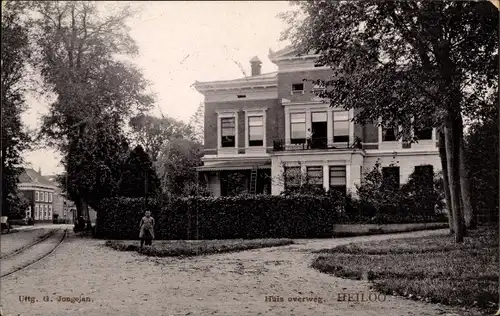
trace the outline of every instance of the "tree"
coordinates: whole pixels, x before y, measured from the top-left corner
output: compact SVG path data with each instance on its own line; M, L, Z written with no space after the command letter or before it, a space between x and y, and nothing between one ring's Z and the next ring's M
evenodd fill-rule
M120 184L123 177L123 170L129 151L129 146L127 141L115 124L109 124L101 122L93 126L93 129L84 134L82 138L71 142L66 150L67 154L63 160L66 170L65 174L58 176L58 181L61 185L62 192L68 193L69 198L75 202L77 208L85 209L87 204L95 209L102 199L111 197L119 194ZM85 214L79 212L79 215Z
M195 113L191 116L189 124L191 126L194 133L194 140L202 144L204 143L204 118L205 108L204 103L200 103Z
M130 117L151 108L153 101L152 97L145 92L148 84L138 69L121 57L134 56L139 50L130 35L126 22L133 14L127 5L117 12L104 12L96 2L80 1L46 2L32 2L30 15L33 31L32 35L34 48L38 53L33 60L35 65L40 71L46 85L58 98L49 105L49 113L44 116L41 136L61 151L68 175L72 180L73 196L79 216L84 212L88 213L88 203L94 188L105 186L97 171L101 168L115 170L116 166L110 167L113 159L101 157L105 164L91 163L92 155L97 155L97 150L102 148L99 137L106 137L119 148L123 142L119 139L123 134L122 127ZM87 176L83 172L91 172ZM112 150L103 153L116 152Z
M198 184L198 177L196 167L201 166L202 149L200 144L186 139L176 139L167 143L162 149L156 164L156 169L159 175L163 191L175 195L187 195L186 190L192 191L191 187Z
M160 183L152 163L149 157L144 150L139 144L130 152L123 169L123 174L120 187L120 195L130 197L143 197L154 196L159 193L160 187Z
M312 51L320 54L317 64L329 66L333 71L333 76L326 80L316 80L317 84L323 85L326 89L320 96L329 99L332 106L340 104L347 109L360 109L354 120L361 124L381 121L381 125L396 124L401 125L403 130L398 136L411 140L412 130L430 126L444 129L448 181L456 242L462 242L464 233L462 209L459 205L464 204L466 213L472 211L462 193L460 177L464 177L460 153L463 141L463 130L462 115L473 112L474 107L486 104L488 94L498 89L498 10L489 2L454 2L450 1L430 2L419 1L407 2L386 1L382 2L366 1L361 2L349 1L309 1L296 2L300 10L283 16L290 24L290 28L283 34L303 53Z
M25 61L30 55L28 40L28 31L26 27L21 21L22 8L11 6L9 1L2 10L1 31L2 35L1 48L1 115L2 123L1 129L2 147L1 151L2 169L2 188L1 192L2 206L2 215L11 216L19 215L20 209L25 212L25 204L17 189L18 177L24 171L21 166L23 162L22 153L30 147L30 136L23 127L21 120L21 114L26 110L27 106L24 96L26 89L26 72Z
M130 119L129 124L132 130L132 137L135 142L143 147L152 160L156 161L163 145L169 141L177 138L194 139L194 135L192 127L181 121L165 116L160 118L150 115L142 114L142 113Z
M479 219L483 222L491 222L498 221L499 208L498 204L499 166L499 131L498 108L486 108L480 109L478 116L480 119L472 123L465 143L467 157L466 160L467 171L470 176L472 190L472 201L478 214ZM495 104L498 104L498 95Z

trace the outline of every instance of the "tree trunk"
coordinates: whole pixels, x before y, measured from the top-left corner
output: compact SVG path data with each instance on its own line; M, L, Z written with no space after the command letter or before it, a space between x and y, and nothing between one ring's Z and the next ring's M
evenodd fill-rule
M448 171L446 151L445 138L444 130L442 128L439 132L439 151L442 168L443 176L443 188L445 195L447 209L448 215L448 219L450 234L454 234L453 212L451 200L450 189L450 183L448 175Z
M461 196L460 185L460 181L459 154L459 142L457 142L457 131L456 129L457 125L452 116L449 113L446 118L444 132L445 130L445 137L446 153L448 174L449 178L451 203L453 215L454 232L455 236L455 242L459 243L463 242L465 231L462 211L460 205Z
M471 189L466 167L465 168L466 163L465 158L466 156L463 134L460 140L459 156L460 162L460 180L462 200L464 209L464 215L465 227L468 229L476 229L475 213L473 209L471 198Z
M90 222L89 209L87 202L82 199L84 198L79 197L75 204L76 204L77 212L77 218L81 216L88 219L86 220Z

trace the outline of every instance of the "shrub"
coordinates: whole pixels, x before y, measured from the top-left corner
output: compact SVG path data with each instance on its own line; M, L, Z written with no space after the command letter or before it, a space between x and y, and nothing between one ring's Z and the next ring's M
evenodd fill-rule
M186 256L191 256L217 254L240 251L262 248L282 246L294 244L291 239L265 239L263 240L204 240L195 242L175 241L164 241L154 243L152 247L139 247L138 242L133 242L110 240L106 241L105 245L119 251L136 251L144 255L159 257Z
M444 204L443 205L444 194L442 190L442 179L439 174L433 174L431 166L420 166L421 172L415 172L410 175L407 182L399 188L386 184L392 182L399 182L384 179L381 170L381 165L378 160L373 169L365 174L361 185L357 187L359 196L359 200L354 200L349 194L346 198L345 207L345 212L349 214L350 221L379 224L447 221L446 215L443 214Z
M261 195L249 195L230 197L204 197L170 198L163 200L149 200L148 207L156 221L155 234L156 239L205 239L302 238L331 237L333 224L337 222L339 211L339 202L325 196L299 195L293 197ZM98 209L97 226L96 236L112 239L137 239L139 231L139 222L144 212L144 200L140 198L112 198L102 201Z

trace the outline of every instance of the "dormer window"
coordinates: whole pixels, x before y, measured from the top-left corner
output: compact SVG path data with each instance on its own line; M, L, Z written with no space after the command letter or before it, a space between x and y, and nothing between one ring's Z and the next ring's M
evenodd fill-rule
M304 92L304 84L302 83L298 83L296 84L292 84L292 88L291 92L292 94L296 94L298 93L303 94Z

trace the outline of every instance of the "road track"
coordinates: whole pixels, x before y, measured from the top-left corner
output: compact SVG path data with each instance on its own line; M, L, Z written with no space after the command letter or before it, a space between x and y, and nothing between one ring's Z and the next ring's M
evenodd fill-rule
M41 261L46 258L54 252L63 242L67 235L67 230L65 229L62 233L60 238L57 242L54 247L51 247L49 251L45 251L42 256L35 256L37 257L30 260L26 260L20 265L14 266L10 268L8 272L2 272L0 278L3 278L25 269ZM51 240L48 239L54 236L59 230L54 230L53 232L49 233L38 240L26 246L5 255L1 258L3 267L7 259L15 259L23 255L26 255L29 250L34 249L33 247L43 245L43 243L49 240L46 244L50 244Z
M11 257L21 253L30 248L44 241L52 236L57 231L53 230L39 237L34 241L24 246L9 253L5 254L1 256L0 257L1 261Z

